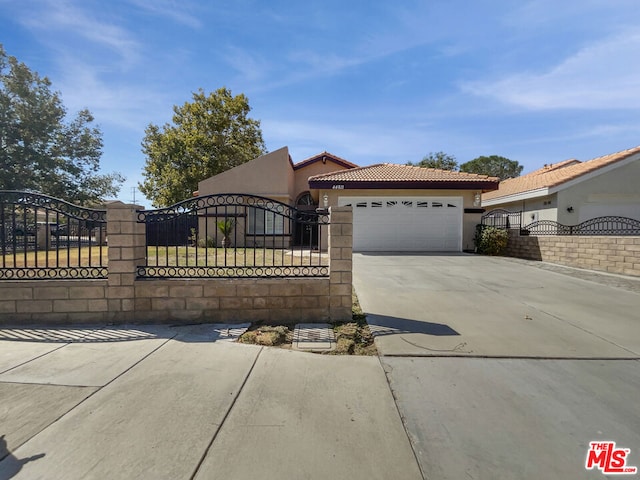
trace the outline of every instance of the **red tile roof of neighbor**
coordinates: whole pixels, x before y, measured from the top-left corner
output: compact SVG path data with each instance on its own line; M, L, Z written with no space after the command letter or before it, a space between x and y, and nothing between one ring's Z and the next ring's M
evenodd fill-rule
M309 178L310 188L325 188L334 184L343 184L351 188L468 188L482 189L486 191L497 189L499 179L483 175L403 165L385 163L317 175Z
M555 187L606 166L614 164L640 152L640 146L599 157L583 162L573 159L545 166L537 170L513 179L508 179L501 182L498 190L484 194L482 198L485 201L545 188Z

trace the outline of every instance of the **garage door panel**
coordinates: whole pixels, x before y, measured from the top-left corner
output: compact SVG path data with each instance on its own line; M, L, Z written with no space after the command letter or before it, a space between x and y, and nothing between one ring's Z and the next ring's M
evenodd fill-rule
M461 197L340 197L339 206L349 205L353 207L354 222L353 233L354 251L461 251L463 205Z

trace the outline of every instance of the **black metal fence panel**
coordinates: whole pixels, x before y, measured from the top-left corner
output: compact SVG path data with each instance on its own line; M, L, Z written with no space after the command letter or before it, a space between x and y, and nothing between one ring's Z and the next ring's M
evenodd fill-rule
M11 280L70 279L107 278L106 210L80 207L60 199L37 193L20 191L0 191L0 279Z
M594 218L575 225L566 225L550 220L538 220L522 227L522 212L511 212L500 208L489 212L482 216L481 225L505 229L514 229L519 230L521 235L541 236L552 235L586 235L613 236L640 235L640 221L626 217L614 216L606 216Z
M543 220L534 222L523 227L521 233L525 235L537 236L552 235L582 235L605 236L636 236L640 235L640 221L626 217L608 216L591 219L576 225L564 225L554 221Z
M496 209L487 213L481 217L481 224L485 226L490 226L503 229L520 229L522 222L522 211L513 212L502 209Z
M226 278L249 277L306 277L327 276L329 272L326 247L329 219L325 211L302 211L284 203L265 197L241 194L218 194L193 198L164 209L138 211L138 222L144 223L147 237L147 253L146 264L138 267L138 277L175 278L221 277Z

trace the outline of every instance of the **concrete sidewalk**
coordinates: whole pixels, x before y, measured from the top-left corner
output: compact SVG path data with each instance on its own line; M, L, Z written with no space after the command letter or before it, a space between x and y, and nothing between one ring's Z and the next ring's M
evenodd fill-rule
M224 342L210 325L187 327L135 327L129 341L113 341L123 329L111 329L112 334L100 335L99 329L71 343L0 341L0 458L0 479L111 479L274 478L422 479L421 474L378 358L327 356Z

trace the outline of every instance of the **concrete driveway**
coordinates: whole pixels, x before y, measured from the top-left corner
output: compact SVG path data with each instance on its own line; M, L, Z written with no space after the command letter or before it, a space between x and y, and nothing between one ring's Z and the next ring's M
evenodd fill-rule
M570 276L571 269L564 269L564 273L537 268L534 262L520 262L507 259L462 254L442 255L408 255L354 254L354 286L369 323L377 336L376 341L382 355L441 356L445 355L541 358L640 358L640 293L611 286L617 278L604 276L604 284ZM634 285L640 291L640 278Z
M586 471L585 462L590 441L616 441L616 447L629 449L626 465L640 467L640 353L640 279L604 275L531 262L463 255L354 255L354 285L372 328L380 333L376 338L387 376L425 478L443 480L476 479L517 479L521 480L609 478L598 469Z
M378 358L328 356L232 343L224 338L233 338L233 331L213 324L184 327L157 326L121 328L13 329L0 327L0 479L79 479L284 479L421 479L421 473Z

